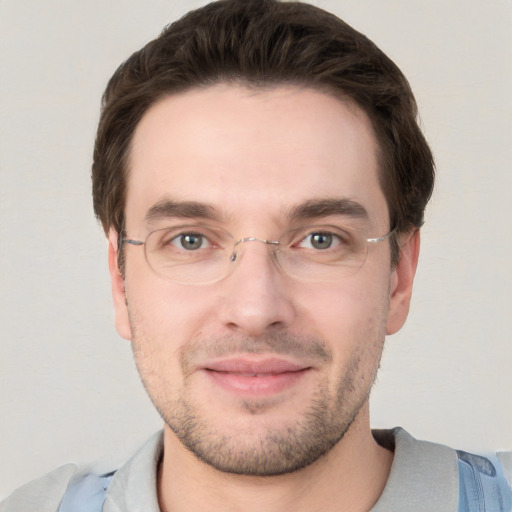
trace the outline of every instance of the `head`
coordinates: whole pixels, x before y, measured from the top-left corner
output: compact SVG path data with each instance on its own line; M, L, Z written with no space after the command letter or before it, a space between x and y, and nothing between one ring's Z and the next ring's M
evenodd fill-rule
M399 69L374 43L332 14L308 4L270 0L226 0L212 3L187 15L165 28L159 37L134 54L119 67L106 88L96 142L92 172L94 210L106 233L113 229L120 233L123 228L130 149L135 129L147 110L162 97L223 82L240 84L258 89L291 84L313 88L339 98L348 98L365 111L372 123L379 145L379 179L388 204L390 222L396 236L423 225L425 208L433 189L434 167L432 154L417 123L417 105L406 78ZM392 264L396 264L400 252L395 235L391 240Z
M406 319L418 250L418 231L433 184L433 159L416 121L416 105L408 83L396 66L370 41L336 17L310 5L291 2L229 0L216 2L188 14L127 60L113 75L105 94L94 154L93 189L95 211L110 239L109 254L118 332L132 342L137 366L147 390L172 435L197 457L220 470L255 475L288 473L313 463L339 444L346 432L367 422L368 395L378 367L385 334L397 331ZM268 254L268 244L305 225L338 226L340 205L368 239L384 238L369 250L364 266L345 280L301 281L286 273ZM127 244L118 248L119 237L143 241L152 229L168 228L167 223L185 225L196 239L198 231L215 251L225 240L257 239L241 243L235 271L194 287L151 271L140 248ZM292 248L305 248L310 236L293 241Z

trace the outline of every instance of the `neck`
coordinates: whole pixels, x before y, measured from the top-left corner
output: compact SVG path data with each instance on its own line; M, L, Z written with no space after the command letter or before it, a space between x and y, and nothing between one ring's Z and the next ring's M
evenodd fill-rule
M381 495L390 471L393 454L378 445L373 438L369 425L369 416L367 406L358 416L343 438L331 451L309 466L293 473L269 477L259 477L235 475L221 472L200 461L184 447L169 428L165 427L164 440L164 456L158 473L158 490L161 512L223 512L240 511L249 512L265 510L269 512L304 512L314 510L345 512L368 512Z

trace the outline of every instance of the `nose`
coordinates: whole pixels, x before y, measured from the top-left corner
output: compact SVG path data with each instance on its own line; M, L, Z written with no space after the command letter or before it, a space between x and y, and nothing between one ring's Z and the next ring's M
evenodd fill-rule
M254 238L241 239L247 243L237 244L232 258L233 270L223 281L221 316L222 324L230 330L253 337L261 336L270 331L274 332L287 327L292 324L295 316L289 280L279 269L271 253L276 243Z

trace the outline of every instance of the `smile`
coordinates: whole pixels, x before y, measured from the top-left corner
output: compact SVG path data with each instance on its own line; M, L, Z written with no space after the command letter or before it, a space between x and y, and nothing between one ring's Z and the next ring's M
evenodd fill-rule
M267 359L259 361L241 358L236 358L212 362L205 367L204 371L214 386L217 386L227 392L235 395L256 397L273 395L289 389L298 383L312 368L307 366L281 359Z

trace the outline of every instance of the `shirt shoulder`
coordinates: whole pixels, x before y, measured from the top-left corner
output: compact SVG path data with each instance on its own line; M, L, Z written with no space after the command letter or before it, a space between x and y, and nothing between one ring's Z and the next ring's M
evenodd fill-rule
M0 504L0 512L57 512L65 492L70 482L77 470L76 464L66 464L39 478L28 483L17 489Z
M391 430L373 431L374 436L378 443L394 452L394 458L388 481L380 498L371 512L385 512L391 510L395 512L430 512L434 510L438 512L509 512L511 504L510 498L511 494L496 457L492 461L486 457L455 450L446 446L416 439L401 428Z
M373 435L378 443L394 452L394 458L388 480L381 496L371 512L387 512L391 509L395 512L409 512L413 510L417 512L457 512L459 486L457 453L450 448L430 442L417 440L400 427L390 430L374 431Z
M117 470L109 473L99 474L86 467L69 464L60 467L42 477L28 483L17 489L0 504L0 512L100 512L126 512L130 510L143 510L147 512L159 512L156 484L157 467L163 451L163 435L161 430L150 438L141 449Z

